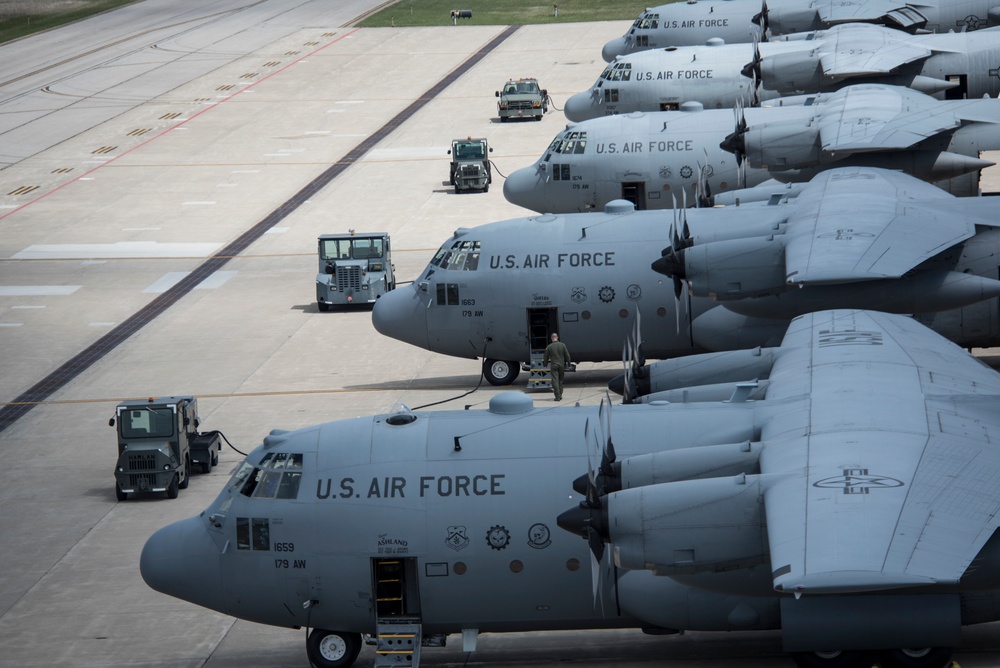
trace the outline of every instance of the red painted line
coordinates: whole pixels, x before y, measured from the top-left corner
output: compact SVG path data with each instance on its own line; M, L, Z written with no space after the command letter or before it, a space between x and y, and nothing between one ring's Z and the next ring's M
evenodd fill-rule
M70 185L77 182L100 169L109 165L171 132L206 113L213 110L224 103L262 83L326 49L360 30L360 28L355 28L307 54L270 73L264 77L199 111L180 122L168 128L101 164L64 183L1 215L0 220L7 218L40 201Z

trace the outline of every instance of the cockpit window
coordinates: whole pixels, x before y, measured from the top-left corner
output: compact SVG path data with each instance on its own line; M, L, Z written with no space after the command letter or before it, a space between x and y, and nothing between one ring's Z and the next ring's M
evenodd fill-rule
M233 477L231 488L239 490L241 494L255 498L267 498L290 499L296 498L301 480L303 465L303 455L299 453L267 453L256 468L244 461Z
M616 62L606 68L603 72L600 78L603 80L614 81L630 81L632 66L632 62Z
M647 13L637 19L634 25L634 27L641 29L658 29L659 15L654 13Z
M549 147L548 151L552 153L563 154L581 154L585 153L586 145L586 131L569 131L557 136Z
M478 267L481 245L480 241L466 240L461 240L453 242L450 247L441 247L432 259L431 265L445 270L476 271Z

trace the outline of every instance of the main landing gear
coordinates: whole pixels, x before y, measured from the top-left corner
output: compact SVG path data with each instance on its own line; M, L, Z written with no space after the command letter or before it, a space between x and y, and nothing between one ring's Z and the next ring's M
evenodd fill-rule
M516 379L520 371L520 366L518 362L505 361L488 358L483 362L483 373L487 381L493 386L510 385Z
M354 633L332 631L321 629L315 629L310 632L307 641L307 655L311 665L315 668L346 668L352 665L360 652L362 640L360 634Z
M795 653L792 657L799 668L870 668L875 662L883 668L946 668L949 664L953 648L945 647L938 648L907 648L888 650L877 652L847 651L834 651Z

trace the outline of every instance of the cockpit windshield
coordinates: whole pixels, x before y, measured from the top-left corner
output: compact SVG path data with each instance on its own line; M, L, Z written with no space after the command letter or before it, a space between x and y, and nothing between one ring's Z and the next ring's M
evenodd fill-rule
M267 453L256 467L245 460L239 467L229 483L229 487L245 496L259 498L296 499L303 471L303 455L299 453Z
M465 240L459 240L450 244L446 244L439 249L430 263L432 272L436 268L447 270L474 271L478 269L481 245L479 241Z
M616 62L606 68L601 75L600 79L610 81L630 81L631 78L632 62Z
M633 25L634 28L643 29L657 29L659 24L659 15L655 13L645 13L636 20Z
M381 258L384 253L384 239L380 237L371 238L356 237L334 239L320 239L321 259L326 260L365 259Z
M585 153L587 139L585 131L568 131L558 134L549 147L546 153L567 154L581 154Z

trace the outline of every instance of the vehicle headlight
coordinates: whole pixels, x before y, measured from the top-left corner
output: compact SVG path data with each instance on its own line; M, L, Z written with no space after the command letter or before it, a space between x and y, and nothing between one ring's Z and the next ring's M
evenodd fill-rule
M370 267L371 272L372 271L382 271L383 267L382 263L372 263Z

